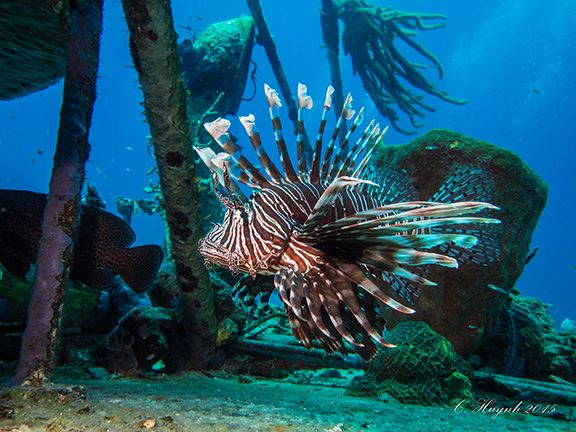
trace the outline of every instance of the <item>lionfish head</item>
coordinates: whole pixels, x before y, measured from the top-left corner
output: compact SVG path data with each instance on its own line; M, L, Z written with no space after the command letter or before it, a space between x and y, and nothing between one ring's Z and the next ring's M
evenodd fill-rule
M252 217L252 210L247 206L239 206L235 207L229 206L226 211L222 224L215 224L209 232L199 243L199 250L204 259L207 267L215 265L227 268L235 274L239 272L246 273L251 273L250 256L245 248L239 248L234 240L235 236L230 235L232 231L241 236L248 230Z

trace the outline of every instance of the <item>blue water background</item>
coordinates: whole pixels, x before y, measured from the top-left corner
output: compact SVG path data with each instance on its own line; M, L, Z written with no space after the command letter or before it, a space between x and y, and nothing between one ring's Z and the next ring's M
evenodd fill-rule
M455 106L430 97L426 100L438 109L426 115L426 127L419 130L419 134L433 128L447 128L493 143L516 153L549 184L549 200L534 235L532 245L541 248L515 286L525 295L537 297L553 305L550 310L559 324L566 317L576 320L575 301L576 267L574 217L575 212L576 110L576 81L573 76L576 65L576 2L569 0L546 2L531 0L488 0L481 2L405 0L393 5L400 10L448 14L447 28L430 31L419 31L417 41L436 54L446 69L445 79L438 82L436 69L426 70L427 76L454 97L470 99L467 105ZM106 0L98 94L90 136L92 150L87 169L87 180L95 186L107 203L109 211L116 212L114 197L149 198L143 191L150 179L156 181L156 174L145 176L146 171L155 163L146 152L147 125L142 114L142 98L128 48L128 35L120 3L115 0ZM0 102L0 187L46 192L56 138L62 87L61 83L41 92L8 102ZM329 71L321 38L319 19L320 1L293 0L288 2L263 0L262 4L287 76L295 91L299 81L307 84L317 108L307 115L309 132L315 134L326 87L329 83ZM177 0L172 5L180 39L190 37L193 29L199 34L211 23L250 13L243 1L197 2ZM242 104L239 114L255 113L262 137L272 138L263 90L264 83L277 87L262 46L255 46L253 57L257 65L257 94L254 100ZM353 76L349 57L341 57L345 90L353 92L355 108L366 106L366 118L377 117L382 125L386 125L362 87L359 77ZM162 243L163 229L159 216L137 215L132 222L140 243ZM389 144L405 143L411 139L390 129L386 139ZM247 145L243 129L237 120L232 119L231 131ZM253 93L252 83L247 84L246 97Z

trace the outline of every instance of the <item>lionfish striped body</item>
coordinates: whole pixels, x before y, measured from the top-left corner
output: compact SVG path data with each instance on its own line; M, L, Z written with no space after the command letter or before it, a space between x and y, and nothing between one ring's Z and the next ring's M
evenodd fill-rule
M204 126L226 152L217 155L207 147L196 149L213 174L215 191L226 207L224 221L214 227L200 243L200 250L208 266L215 264L246 275L241 282L240 296L270 295L263 286L256 283L256 275L272 275L296 338L310 349L314 339L328 352L348 353L345 341L367 361L377 353L377 343L390 346L382 336L385 322L380 313L383 304L401 312L415 312L390 296L395 292L411 303L423 285L436 285L426 278L426 266L432 264L458 268L457 258L482 263L496 254L483 230L499 220L468 215L479 211L497 208L491 204L469 200L483 197L490 187L480 170L468 169L457 174L429 201L419 201L415 190L402 175L389 172L382 176L376 184L366 168L374 147L383 139L384 133L372 122L355 143L350 142L350 136L362 121L362 109L356 117L342 144L336 144L343 120L353 118L352 97L348 97L326 150L322 158L322 140L333 89L328 89L322 119L312 159L309 164L304 153L302 112L313 105L302 84L298 91L299 113L296 171L288 155L278 115L280 101L275 91L265 86L284 175L271 161L262 144L252 116L241 118L266 175L249 162L230 139L227 129L230 123L222 118ZM248 201L235 182L249 185L256 192ZM227 190L228 197L221 196L217 191L218 182ZM442 253L426 251L434 247Z

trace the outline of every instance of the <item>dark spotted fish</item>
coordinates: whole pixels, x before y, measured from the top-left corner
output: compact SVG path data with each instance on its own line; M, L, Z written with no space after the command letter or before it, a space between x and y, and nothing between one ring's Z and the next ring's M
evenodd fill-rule
M362 121L362 109L354 120L342 144L335 143L344 119L351 120L354 114L349 95L323 157L322 142L333 89L329 87L312 160L306 161L303 140L303 109L312 107L312 100L306 94L306 87L300 84L298 95L299 109L296 170L290 160L278 115L281 104L276 92L265 86L283 173L274 165L263 146L252 115L240 118L258 156L262 172L243 156L227 132L230 122L221 118L204 126L225 152L217 155L207 147L195 149L213 173L214 189L226 208L224 222L216 225L200 243L199 249L209 267L213 264L246 274L239 288L240 297L251 298L259 294L267 297L270 293L259 280L264 275L272 276L296 338L310 349L316 340L328 352L348 353L346 343L367 361L374 356L379 345L392 346L382 337L385 323L381 313L383 306L405 313L415 312L395 298L401 297L411 303L423 286L436 284L427 279L427 265L458 267L458 260L484 263L498 254L485 232L497 219L471 215L480 211L498 209L489 203L472 201L486 195L490 187L481 170L471 168L462 170L449 180L430 201L420 201L414 188L404 176L396 173L370 174L367 169L373 148L382 141L384 134L373 121L355 142L350 137ZM235 182L250 186L255 194L248 200ZM217 190L218 182L224 187L229 196L221 196Z
M135 234L129 226L119 218L107 212L91 206L82 206L81 210L78 236L75 243L73 260L70 272L70 279L98 289L105 289L112 285L112 280L116 274L120 275L129 287L138 292L147 290L155 278L163 257L161 247L154 245L148 245L130 248L135 240ZM23 278L36 260L40 238L44 210L47 200L46 194L15 190L0 190L0 262L11 274Z

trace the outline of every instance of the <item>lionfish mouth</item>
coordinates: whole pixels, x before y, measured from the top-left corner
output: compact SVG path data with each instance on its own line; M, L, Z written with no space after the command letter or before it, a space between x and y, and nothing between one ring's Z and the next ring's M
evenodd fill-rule
M403 313L415 312L393 297L413 303L423 287L436 284L428 279L428 266L435 265L457 268L459 261L483 265L498 258L498 241L490 227L501 221L472 213L498 209L485 201L493 185L485 171L479 168L469 167L457 172L427 201L422 200L406 175L382 168L377 175L366 169L375 146L383 141L384 132L372 121L356 142L349 139L362 121L362 109L354 119L342 143L335 142L345 121L354 117L349 94L326 150L322 153L322 140L331 103L332 87L327 92L320 127L311 160L307 159L304 140L303 111L313 106L304 85L299 85L298 100L297 170L291 161L284 138L278 113L281 102L275 90L265 87L283 173L274 165L263 146L252 115L240 118L258 157L262 171L244 157L227 132L230 121L219 119L204 126L226 153L215 154L209 147L195 148L213 174L214 191L226 208L224 219L200 243L200 251L208 265L216 264L235 272L248 273L236 287L239 297L252 301L258 294L263 299L270 296L269 285L255 274L273 274L275 287L284 305L294 336L310 350L315 339L327 352L355 352L369 361L378 351L378 344L392 346L384 340L385 321L381 314L384 305ZM248 200L236 182L249 186L256 193ZM219 183L229 196L222 196L217 190Z
M232 251L223 249L217 245L211 244L208 240L207 236L200 241L199 248L199 252L204 258L206 267L210 268L214 265L222 267L226 267L235 274L243 270L239 264L238 255Z

